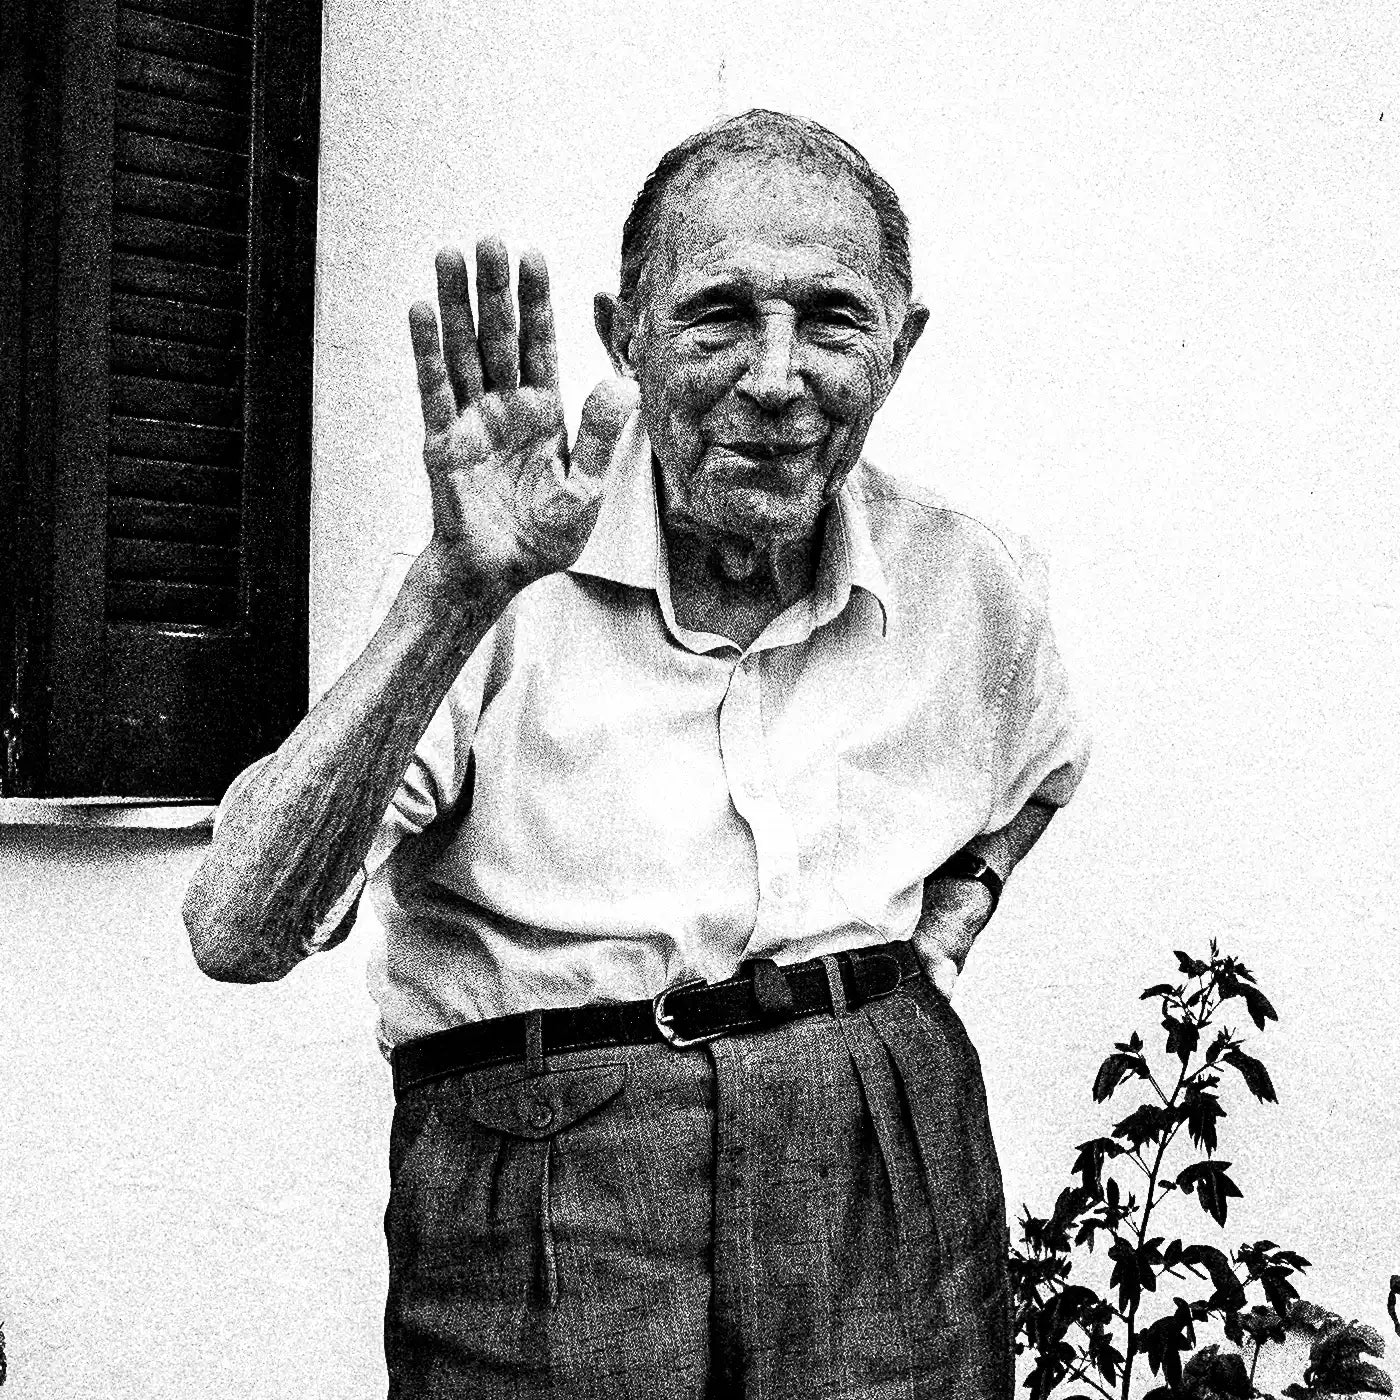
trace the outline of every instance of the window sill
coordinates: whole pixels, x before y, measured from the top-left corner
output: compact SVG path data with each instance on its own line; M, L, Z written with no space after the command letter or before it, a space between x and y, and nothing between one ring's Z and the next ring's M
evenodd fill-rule
M98 797L94 798L0 798L0 826L64 826L90 828L198 829L212 827L215 806L195 803L164 803L147 799Z

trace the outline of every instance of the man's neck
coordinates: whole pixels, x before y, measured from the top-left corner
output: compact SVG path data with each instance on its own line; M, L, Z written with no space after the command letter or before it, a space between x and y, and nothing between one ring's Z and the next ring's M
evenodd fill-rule
M819 529L803 540L758 544L731 536L713 537L662 522L662 531L668 558L673 606L677 622L687 629L721 635L745 650L778 615L813 588L818 557Z

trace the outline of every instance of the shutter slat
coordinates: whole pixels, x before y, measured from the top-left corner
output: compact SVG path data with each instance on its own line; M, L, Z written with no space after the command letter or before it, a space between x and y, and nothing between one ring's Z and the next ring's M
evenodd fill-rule
M119 10L118 43L122 47L179 58L222 69L233 74L246 75L251 69L251 42L247 37L162 15L148 14L123 5Z
M233 152L215 149L168 137L133 131L117 131L115 137L114 153L117 169L126 172L147 173L189 182L213 186L240 193L245 192L248 166L246 152Z
M167 17L243 35L252 34L253 6L250 0L134 0L134 3L125 4L124 8Z
M241 312L245 304L246 286L244 275L228 269L190 264L133 253L114 251L112 261L112 281L114 291L123 291L211 305Z
M113 537L108 542L109 578L177 582L182 581L230 584L236 582L238 567L237 549L211 545L159 540L142 540Z
M175 619L192 624L208 626L233 621L238 605L237 587L230 585L220 586L205 584L139 581L113 579L108 582L106 593L106 609L109 620L125 622L166 622Z
M114 332L111 338L112 366L119 371L210 383L227 386L239 384L242 369L242 354L239 348L221 348L205 346L186 341L174 341Z
M238 508L179 502L167 502L138 497L114 496L109 500L108 525L110 537L146 540L162 540L217 545L236 549L239 529Z
M198 224L243 236L247 218L246 200L239 191L118 170L114 176L114 204L116 208L135 213L171 218L182 222Z
M140 418L158 419L180 424L232 427L241 422L242 396L238 389L124 374L114 372L111 379L111 402L113 412Z
M212 346L235 346L242 343L245 327L244 317L235 311L186 302L116 293L112 302L111 325L114 332L190 341Z
M117 88L115 104L115 120L119 130L137 131L155 135L176 135L186 141L230 151L246 151L249 138L248 115L126 88Z
M116 210L113 215L113 252L151 254L176 261L237 270L242 264L245 241L235 234L197 224L184 223Z
M241 482L237 471L198 463L123 457L113 455L109 472L109 487L112 495L237 507L239 503Z
M235 470L241 465L243 446L242 435L238 431L206 425L176 423L131 417L114 414L110 424L110 448L113 453L136 458L227 467Z
M236 112L246 110L246 82L238 76L185 60L119 47L116 56L116 81L121 86Z

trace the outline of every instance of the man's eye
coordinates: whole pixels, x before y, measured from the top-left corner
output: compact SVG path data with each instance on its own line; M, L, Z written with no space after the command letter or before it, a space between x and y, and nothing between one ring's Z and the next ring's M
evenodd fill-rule
M731 324L740 318L740 313L737 307L724 305L707 308L693 317L691 323L696 326L722 326Z
M818 331L855 331L863 328L861 322L851 314L840 310L830 309L813 313L804 318L808 325Z

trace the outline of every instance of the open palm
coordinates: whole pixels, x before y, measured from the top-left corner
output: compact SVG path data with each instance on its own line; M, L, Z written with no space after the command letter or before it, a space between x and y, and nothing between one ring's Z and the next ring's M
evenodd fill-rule
M478 323L473 317L467 269L460 250L442 249L436 260L442 339L431 303L418 302L410 309L410 325L426 432L424 458L431 488L435 543L454 576L471 585L520 587L573 563L586 543L599 509L614 445L635 399L635 387L626 381L604 381L588 397L576 443L570 452L559 393L555 337L546 265L539 252L525 252L518 268L519 325L512 302L507 249L498 238L484 238L477 246Z

